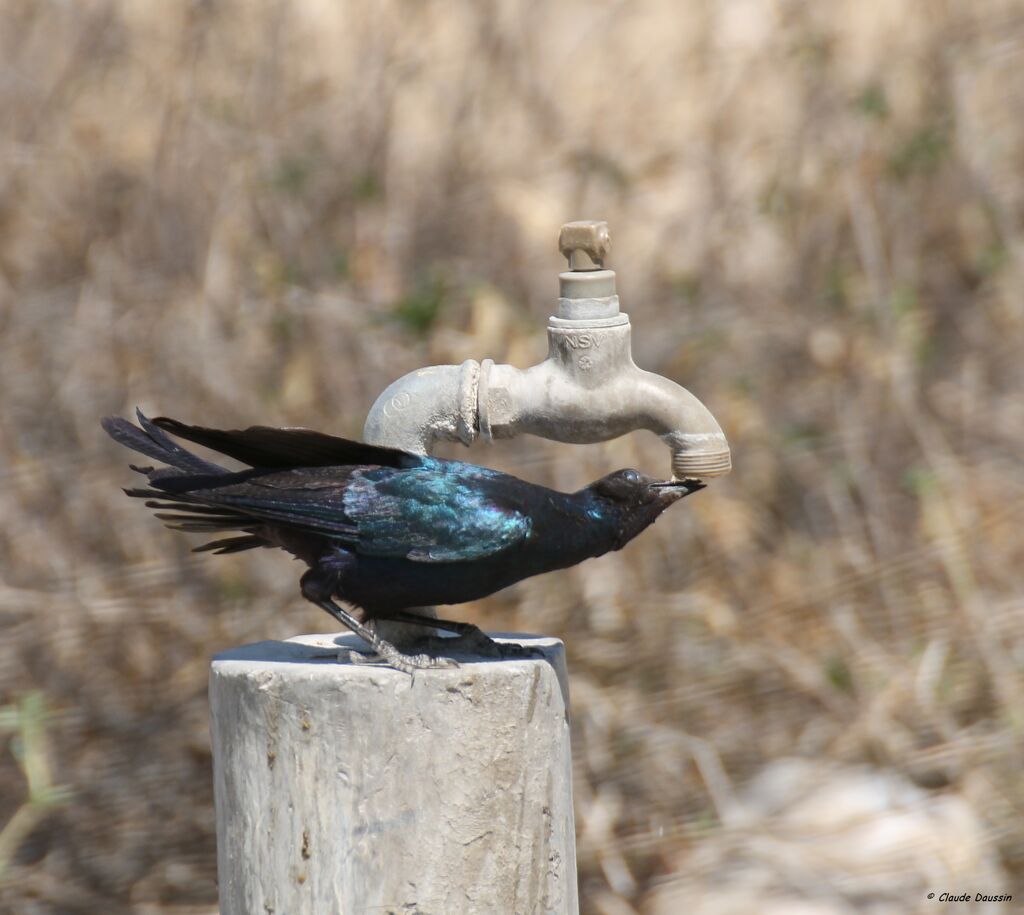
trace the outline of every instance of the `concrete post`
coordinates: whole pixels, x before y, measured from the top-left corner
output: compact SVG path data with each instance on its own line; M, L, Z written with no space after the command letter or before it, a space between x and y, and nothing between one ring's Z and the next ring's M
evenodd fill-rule
M361 666L333 660L332 652L359 644L355 637L331 634L254 644L226 652L213 659L210 681L217 823L220 908L222 915L363 915L369 913L415 915L578 913L566 674L562 642L550 638L516 637L543 650L545 659L462 663L459 668L421 671L413 678L388 668Z

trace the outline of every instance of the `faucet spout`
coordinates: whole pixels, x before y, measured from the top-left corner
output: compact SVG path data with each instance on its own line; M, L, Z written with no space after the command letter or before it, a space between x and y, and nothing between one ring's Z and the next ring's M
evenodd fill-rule
M702 479L723 475L731 471L731 452L725 435L709 409L689 391L670 379L638 369L630 408L637 411L639 428L647 429L659 435L671 451L673 476L678 479Z
M657 433L671 450L672 476L678 479L701 479L726 474L731 468L731 455L725 435L708 409L689 391L668 379L640 369L632 362L630 318L619 311L614 272L602 268L610 241L605 223L572 223L564 227L559 247L576 268L560 275L561 294L557 314L548 320L549 353L544 362L524 370L488 360L421 369L404 376L385 390L370 411L364 429L364 440L428 454L438 440L460 441L467 446L477 438L508 438L525 433L569 443L592 443L610 439L641 428Z
M689 391L667 378L639 369L632 361L629 344L630 327L627 321L616 326L567 331L564 326L549 327L550 349L547 360L525 371L509 365L496 365L487 360L482 363L478 388L478 429L485 439L508 438L525 433L570 443L596 443L645 428L659 435L672 452L672 475L678 479L714 477L728 472L731 467L730 451L725 435L709 410Z

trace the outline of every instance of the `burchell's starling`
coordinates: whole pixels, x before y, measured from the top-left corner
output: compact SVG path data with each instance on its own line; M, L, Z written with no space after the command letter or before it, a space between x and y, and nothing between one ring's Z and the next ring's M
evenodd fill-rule
M236 532L196 548L223 554L263 547L281 547L310 566L301 579L301 594L365 639L381 659L401 670L452 664L443 657L404 654L365 624L374 619L418 624L458 633L465 645L490 647L497 656L514 656L519 646L496 645L471 624L430 618L410 612L409 608L460 603L484 597L527 577L564 568L622 547L652 523L669 506L704 486L699 481L657 481L629 468L607 475L574 493L561 493L484 467L360 443L304 429L253 427L238 432L191 426L168 418L148 419L137 410L140 428L119 416L103 419L103 427L117 442L170 466L164 468L132 467L148 478L148 488L127 489L128 495L143 498L170 527L191 532ZM167 432L245 463L251 468L233 472L196 456L169 438ZM335 597L352 606L351 610L340 607Z

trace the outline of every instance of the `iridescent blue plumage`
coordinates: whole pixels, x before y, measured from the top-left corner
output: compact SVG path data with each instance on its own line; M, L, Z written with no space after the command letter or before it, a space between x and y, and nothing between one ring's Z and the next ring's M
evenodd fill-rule
M344 513L357 525L360 552L375 556L402 557L421 562L459 562L472 561L506 549L526 537L530 531L530 518L507 505L502 505L480 484L488 478L478 468L458 462L442 462L427 458L421 467L397 471L390 468L359 469L351 473L344 497Z

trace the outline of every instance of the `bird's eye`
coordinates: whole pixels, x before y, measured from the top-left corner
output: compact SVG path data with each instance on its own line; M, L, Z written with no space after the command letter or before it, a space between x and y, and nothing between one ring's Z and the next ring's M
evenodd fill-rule
M637 471L630 469L624 471L622 475L625 481L631 484L635 484L640 482L640 476Z

